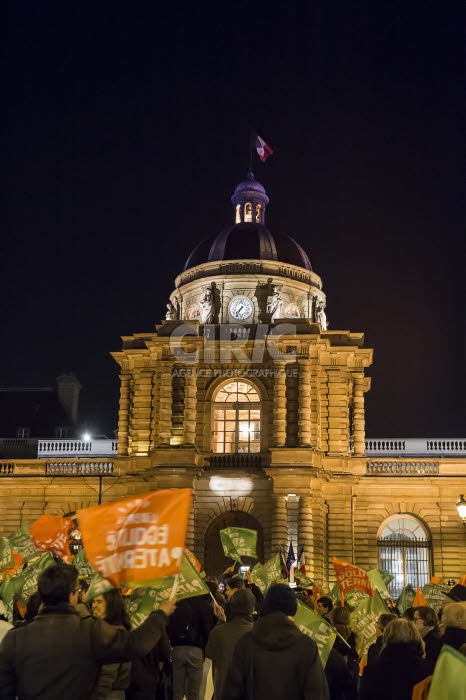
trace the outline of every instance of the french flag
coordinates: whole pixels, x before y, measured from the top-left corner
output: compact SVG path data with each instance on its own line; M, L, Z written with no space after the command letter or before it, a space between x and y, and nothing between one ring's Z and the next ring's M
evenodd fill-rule
M302 547L298 556L298 560L297 565L298 570L305 575L306 575L306 567L305 562L304 547Z
M269 156L273 155L273 151L271 147L260 137L256 134L255 144L258 155L261 162L265 162Z

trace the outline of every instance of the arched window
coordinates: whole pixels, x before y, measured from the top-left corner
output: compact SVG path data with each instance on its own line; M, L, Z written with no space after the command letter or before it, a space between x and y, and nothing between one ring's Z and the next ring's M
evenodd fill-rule
M261 223L262 219L262 206L259 202L257 205L256 203L256 222Z
M231 453L260 452L261 409L259 393L252 383L245 381L232 381L222 385L215 395L213 409L212 432L213 439L212 446L213 451L217 453Z
M393 598L397 598L405 586L409 583L415 588L422 586L430 581L431 546L430 537L419 521L413 517L404 515L392 518L384 524L379 532L378 544L379 550L379 563L380 569L388 570L394 577L393 581L389 584L388 589Z
M248 202L248 203L245 204L244 211L244 221L247 222L252 222L252 204Z
M236 207L236 216L235 223L240 223L241 221L241 204L237 204Z

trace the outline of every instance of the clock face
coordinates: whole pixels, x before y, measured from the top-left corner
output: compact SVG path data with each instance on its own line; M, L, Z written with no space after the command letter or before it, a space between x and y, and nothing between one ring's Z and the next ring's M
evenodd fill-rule
M229 314L234 318L238 320L245 320L250 318L253 314L254 308L253 304L249 298L242 296L237 296L232 299L229 305Z

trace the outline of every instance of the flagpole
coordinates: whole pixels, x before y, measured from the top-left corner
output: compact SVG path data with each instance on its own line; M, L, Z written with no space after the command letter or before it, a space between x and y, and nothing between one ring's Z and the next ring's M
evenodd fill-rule
M179 573L177 573L174 578L173 586L172 587L170 596L170 600L174 600L176 597L177 590L179 581Z

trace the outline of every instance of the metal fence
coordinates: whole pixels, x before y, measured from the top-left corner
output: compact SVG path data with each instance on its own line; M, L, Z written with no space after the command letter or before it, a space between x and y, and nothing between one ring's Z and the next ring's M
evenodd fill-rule
M421 587L430 581L431 559L431 544L429 540L425 539L409 538L405 535L393 535L378 540L380 569L388 570L394 577L393 581L389 584L388 589L392 597L396 599L407 584L411 584L414 588Z

